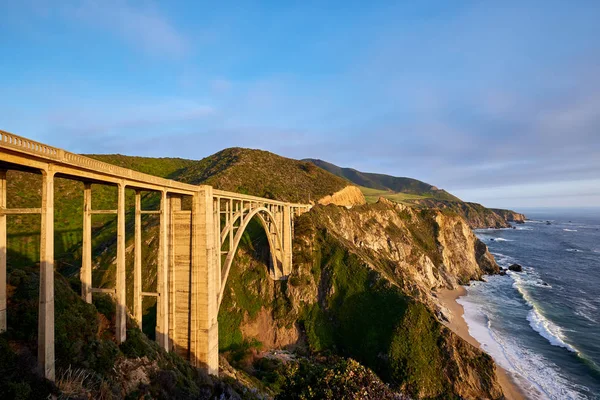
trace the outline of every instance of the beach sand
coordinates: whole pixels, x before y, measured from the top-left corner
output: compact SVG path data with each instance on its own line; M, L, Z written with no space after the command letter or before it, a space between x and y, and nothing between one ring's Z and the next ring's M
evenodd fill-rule
M458 298L467 294L466 289L460 285L459 288L452 290L444 289L437 292L437 296L441 303L451 312L453 317L451 321L445 325L462 338L477 348L481 348L480 343L475 340L469 333L468 326L463 317L464 310L462 306L456 302ZM522 390L517 386L506 370L497 365L497 371L498 380L507 399L512 400L522 400L527 398Z

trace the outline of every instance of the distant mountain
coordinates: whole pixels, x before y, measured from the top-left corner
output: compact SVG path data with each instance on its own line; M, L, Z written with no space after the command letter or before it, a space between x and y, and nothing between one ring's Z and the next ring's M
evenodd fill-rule
M430 184L412 178L404 177L398 177L382 174L362 172L351 168L343 168L319 159L304 159L303 161L311 162L319 167L336 175L344 178L357 185L378 191L383 191L408 194L428 198L433 198L438 200L455 201L461 201L459 198L449 193ZM363 191L366 197L378 196L383 194L372 191ZM372 200L376 201L376 198Z

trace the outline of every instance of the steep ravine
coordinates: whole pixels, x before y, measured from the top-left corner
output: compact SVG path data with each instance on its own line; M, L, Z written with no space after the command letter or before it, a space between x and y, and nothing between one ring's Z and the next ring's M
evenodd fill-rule
M219 317L222 350L231 350L249 343L260 343L260 349L285 348L316 352L330 352L355 359L373 370L393 387L416 398L501 398L502 394L495 375L495 365L489 356L459 338L440 323L440 308L434 294L437 289L453 287L499 269L485 246L474 235L462 217L438 210L421 210L382 200L375 204L351 207L317 206L296 220L294 247L294 270L287 282L274 282L268 279L261 261L246 255L246 261L238 264L230 278Z

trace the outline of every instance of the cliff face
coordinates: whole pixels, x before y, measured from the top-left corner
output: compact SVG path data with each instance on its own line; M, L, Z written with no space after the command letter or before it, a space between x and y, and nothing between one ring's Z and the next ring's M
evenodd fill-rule
M417 205L425 207L438 209L456 213L464 218L472 229L489 228L507 228L511 226L511 223L523 223L525 220L525 216L511 210L495 209L487 208L478 203L464 202L457 202L443 201L432 199L420 199L412 201Z
M525 214L518 213L511 210L500 209L492 208L491 210L495 213L499 215L505 220L509 222L512 222L520 224L525 222L526 218Z
M367 203L364 196L358 187L354 186L347 186L339 191L338 191L331 195L328 195L318 200L318 204L325 205L333 204L340 206L349 206L362 205Z
M486 355L460 339L438 321L436 300L432 293L437 288L452 287L472 279L479 279L483 273L497 271L498 267L484 244L475 237L467 224L460 216L447 214L437 210L421 210L383 200L375 204L351 207L317 206L296 220L294 244L294 269L287 282L271 282L259 262L239 263L230 279L219 317L219 331L224 340L220 348L227 350L258 339L264 347L308 348L313 351L326 350L355 359L373 370L393 387L416 398L456 395L465 398L501 398L501 391L495 377L493 361ZM226 334L238 328L241 336L233 336L225 343ZM239 306L245 301L252 311L246 313ZM231 315L238 315L239 328L231 321ZM252 304L247 303L249 298L256 299ZM268 330L274 334L264 334Z

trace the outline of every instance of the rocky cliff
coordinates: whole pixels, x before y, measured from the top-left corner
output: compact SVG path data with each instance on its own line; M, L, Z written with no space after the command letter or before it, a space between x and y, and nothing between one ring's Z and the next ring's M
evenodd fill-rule
M500 398L502 394L495 376L493 361L487 355L463 341L442 325L436 315L439 308L433 294L436 289L455 286L497 271L498 267L484 244L476 238L462 217L437 210L422 210L382 200L375 204L351 207L317 206L297 219L294 246L294 270L287 282L273 282L267 278L265 266L257 258L245 255L247 262L241 262L227 284L226 294L219 314L220 348L228 353L247 344L260 342L262 350L275 347L315 352L327 351L354 358L374 371L397 390L418 398L458 396L465 398Z
M505 221L512 222L519 224L524 223L526 219L525 215L511 210L501 209L492 208L491 210L495 213L501 216Z
M506 228L511 226L511 223L523 223L525 220L525 216L511 210L495 209L487 208L478 203L466 202L461 202L443 201L432 199L419 199L411 201L416 205L427 208L433 208L453 212L463 217L468 223L470 227L474 229L487 228Z

